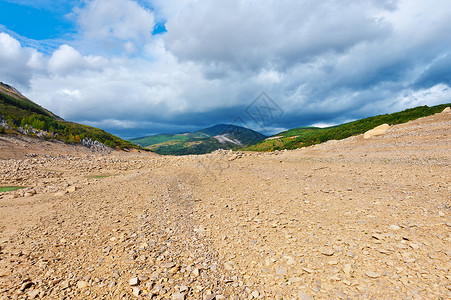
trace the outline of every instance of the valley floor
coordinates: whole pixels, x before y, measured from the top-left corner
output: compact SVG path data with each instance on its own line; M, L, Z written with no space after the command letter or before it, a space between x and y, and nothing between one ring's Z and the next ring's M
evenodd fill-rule
M451 299L451 114L442 113L390 128L387 133L367 140L360 136L297 150L272 153L243 153L219 151L203 156L163 157L145 153L95 153L65 146L25 141L0 135L0 186L26 186L30 188L12 192L0 193L0 298L107 299L150 297L159 299Z

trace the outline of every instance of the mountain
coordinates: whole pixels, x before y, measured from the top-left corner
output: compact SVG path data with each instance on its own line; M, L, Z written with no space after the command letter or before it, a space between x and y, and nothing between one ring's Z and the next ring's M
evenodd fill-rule
M60 117L30 100L24 96L12 86L0 82L0 133L19 134L50 140L60 140L67 143L80 144L90 147L94 146L99 147L105 146L122 149L139 148L140 147L104 131L100 129L72 122L65 121Z
M270 151L288 149L294 149L308 146L325 142L329 140L340 140L352 136L361 134L382 124L394 125L403 123L440 112L451 104L449 103L430 107L426 106L420 106L395 113L379 115L339 125L331 127L322 128L312 127L301 127L288 130L277 134L241 150L258 151Z
M177 134L162 134L132 139L130 141L136 144L149 149L159 154L166 155L176 155L203 154L212 152L219 149L232 149L244 147L265 139L267 137L260 133L250 129L238 126L227 124L221 124L193 132Z

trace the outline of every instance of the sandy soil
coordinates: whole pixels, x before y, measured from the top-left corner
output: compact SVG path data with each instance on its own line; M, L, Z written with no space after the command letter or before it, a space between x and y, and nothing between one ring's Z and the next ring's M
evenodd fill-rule
M451 114L438 114L408 123L391 127L386 134L368 139L358 136L298 150L263 154L220 151L204 156L162 157L146 153L96 153L80 147L0 136L0 184L28 186L21 191L0 193L0 298L92 299L147 298L166 299L451 299L451 209Z

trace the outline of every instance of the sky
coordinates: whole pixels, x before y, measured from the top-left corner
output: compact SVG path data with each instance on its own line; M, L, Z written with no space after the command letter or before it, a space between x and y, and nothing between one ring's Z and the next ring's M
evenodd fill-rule
M32 100L67 120L98 127L124 138L137 137L160 133L186 132L224 123L248 127L268 135L299 126L329 126L379 114L393 112L420 105L434 105L451 102L451 6L448 0L227 0L0 0L0 81L14 86Z

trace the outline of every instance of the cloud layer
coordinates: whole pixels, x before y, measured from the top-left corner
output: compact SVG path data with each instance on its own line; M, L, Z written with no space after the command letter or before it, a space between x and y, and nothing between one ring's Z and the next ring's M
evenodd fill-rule
M321 123L333 124L380 113L391 112L418 105L451 102L451 39L448 32L451 27L451 13L445 0L421 1L370 0L354 1L318 1L314 0L294 1L250 0L174 1L92 0L74 8L70 16L79 32L48 54L38 47L27 47L7 32L0 33L0 80L16 86L33 100L67 119L98 126L126 137L138 136L152 133L190 130L219 123L239 122L266 133L293 127ZM282 117L272 117L261 125L246 114L246 108L264 90L284 113ZM165 22L167 32L156 35L151 34L157 22Z

